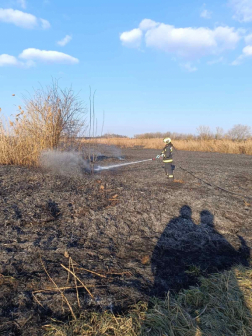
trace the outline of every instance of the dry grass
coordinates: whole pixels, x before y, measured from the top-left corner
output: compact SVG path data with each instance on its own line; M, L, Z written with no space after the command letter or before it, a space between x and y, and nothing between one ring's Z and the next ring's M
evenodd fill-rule
M50 109L46 111L42 120L38 114L31 112L26 115L20 107L20 113L17 114L14 122L10 121L6 122L0 120L0 164L9 165L39 166L39 159L42 151L55 148L60 140L60 131L61 127L58 123L57 118L60 119L60 110L55 114L50 114ZM173 142L175 147L179 150L192 151L213 152L252 155L252 140L242 141L241 142L229 140L175 140ZM162 139L146 139L112 138L106 139L82 140L76 144L76 147L91 144L98 144L114 145L123 148L132 148L137 147L155 149L160 150L164 145Z
M208 278L201 278L201 286L182 291L176 296L168 295L164 302L154 298L151 303L139 303L130 309L127 314L116 316L110 312L106 311L102 313L92 313L84 312L77 321L73 321L67 324L56 324L44 326L46 336L63 336L74 335L93 336L97 335L102 336L131 336L144 335L159 336L163 335L180 336L198 336L202 335L211 336L229 335L230 336L247 336L252 335L252 296L251 292L252 282L252 270L243 268L233 268L232 270L217 274L215 274Z
M57 132L53 129L56 127L52 115L48 114L43 122L37 118L36 114L30 114L26 115L22 110L17 115L14 122L11 121L7 122L0 122L0 164L13 165L37 166L39 162L39 158L42 151L46 149L52 149L55 145L55 137L58 137Z
M55 144L59 143L59 135L57 122L55 122L55 117L48 112L45 116L45 120L41 120L35 115L30 115L26 116L22 110L17 115L14 122L5 122L0 120L0 164L9 165L39 166L39 159L42 151L55 148ZM252 140L242 141L241 142L229 140L173 140L174 145L178 150L193 151L211 152L252 155ZM162 139L146 139L112 138L106 139L82 140L75 145L80 146L90 144L98 144L114 145L123 148L135 148L133 147L147 148L160 150L164 145Z
M173 143L175 147L179 150L192 151L213 152L252 155L252 140L242 141L234 141L226 139L221 140L174 140ZM114 145L123 148L129 148L138 147L154 149L159 149L163 148L164 144L162 139L142 139L120 138L103 138L105 139L82 140L83 143L98 143L110 145Z
M7 121L0 115L0 164L34 166L38 165L40 155L43 150L54 149L58 146L61 140L67 138L75 139L76 135L80 133L81 129L85 126L83 118L85 112L82 106L82 103L74 93L71 88L61 89L58 85L57 81L53 81L51 85L45 88L42 87L34 92L34 95L25 100L24 105L24 110L20 105L18 112L11 121Z
M47 143L44 143L44 138L40 139L40 136L28 136L22 132L22 125L16 124L10 122L10 124L3 125L2 123L0 126L0 163L8 165L22 165L33 166L38 164L38 159L39 155L43 149L47 148Z

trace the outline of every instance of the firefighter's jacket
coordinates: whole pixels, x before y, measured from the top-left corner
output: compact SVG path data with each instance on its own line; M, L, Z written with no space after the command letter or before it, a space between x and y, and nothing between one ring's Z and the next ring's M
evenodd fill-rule
M163 158L163 162L166 163L172 163L173 161L172 155L173 149L173 148L172 144L169 144L165 146L162 152Z

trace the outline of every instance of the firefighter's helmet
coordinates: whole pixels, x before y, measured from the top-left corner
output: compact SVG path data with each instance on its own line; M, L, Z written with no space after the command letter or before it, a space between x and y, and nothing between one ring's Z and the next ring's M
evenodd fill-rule
M168 138L164 138L163 141L163 142L167 144L171 143L171 139L167 137Z

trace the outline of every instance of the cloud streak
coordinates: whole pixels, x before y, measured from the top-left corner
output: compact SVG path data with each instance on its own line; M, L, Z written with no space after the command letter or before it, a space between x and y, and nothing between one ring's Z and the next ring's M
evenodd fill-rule
M212 60L213 61L208 61L207 64L210 65L214 65L219 63L223 63L224 61L224 57L220 57L220 58Z
M211 19L212 16L212 12L211 12L206 9L205 9L201 12L200 17L201 17L205 19Z
M32 29L39 28L46 29L50 28L50 24L47 20L39 18L33 15L19 10L15 10L11 8L7 9L0 8L0 22L2 22L16 25L16 26L27 29Z
M233 18L238 21L241 22L251 22L252 20L252 0L229 0L229 5L232 9L234 13Z
M24 9L26 9L27 5L26 0L17 0L17 3Z
M9 66L24 67L28 68L36 65L37 62L49 64L78 64L79 60L76 58L67 54L57 51L41 50L33 48L29 48L25 50L17 57L11 55L5 54L0 55L0 67Z
M130 31L123 32L120 36L120 39L123 45L128 47L139 48L141 44L141 41L143 33L142 33L141 29L137 28Z
M236 60L232 62L233 67L234 66L237 66L243 63L244 60L248 58L252 58L252 45L247 45L247 46L243 48L242 53Z
M250 34L246 36L245 36L244 40L245 38L245 43L248 45L252 45L252 34Z
M188 72L192 73L193 72L197 71L198 70L197 67L193 66L190 62L186 62L188 63L180 64L181 68L182 68Z
M19 58L28 61L38 61L48 63L52 63L71 64L75 64L80 63L78 59L67 54L61 52L55 51L42 50L33 48L28 48L23 51L19 56Z
M72 39L72 36L68 35L66 35L63 39L57 42L58 45L63 46L67 45Z

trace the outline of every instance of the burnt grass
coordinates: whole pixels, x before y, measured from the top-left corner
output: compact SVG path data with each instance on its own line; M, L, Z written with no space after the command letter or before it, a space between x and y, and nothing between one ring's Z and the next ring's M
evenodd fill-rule
M252 244L252 199L235 196L205 184L178 168L182 166L207 181L236 193L252 196L252 156L179 151L175 156L175 178L178 182L169 184L160 161L151 161L89 175L67 176L56 175L41 169L0 165L0 335L43 335L43 326L56 320L66 322L72 318L68 307L48 276L60 287L73 287L63 291L76 316L85 310L100 311L108 309L116 313L126 312L131 304L141 301L149 301L152 296L164 297L167 291L175 292L199 283L199 276L207 276L212 273L229 269L238 263L249 267ZM93 299L84 288L79 288L80 308L78 304L74 279L61 265L69 266L69 256L81 266L75 267L76 274L90 291ZM159 154L156 150L128 149L123 152L126 162L151 158ZM102 157L101 165L122 162L117 159Z

